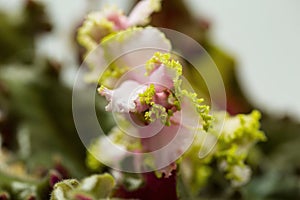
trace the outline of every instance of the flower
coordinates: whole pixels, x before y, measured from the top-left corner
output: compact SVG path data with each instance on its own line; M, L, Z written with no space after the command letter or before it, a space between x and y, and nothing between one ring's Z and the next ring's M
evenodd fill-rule
M128 79L135 80L143 80L144 76L139 75L146 73L145 69L139 68L142 71L129 72L134 68L145 64L157 51L164 52L171 52L171 46L170 41L166 38L164 34L154 27L148 27L144 28L138 27L133 27L119 32L106 37L95 50L90 52L85 58L85 62L90 69L86 76L86 80L89 82L98 82L106 87L113 88L118 81L125 73L130 73L126 75Z
M114 6L107 6L102 10L97 12L93 12L88 15L82 26L78 31L78 42L88 50L92 50L96 48L106 36L128 28L136 26L145 25L149 22L149 17L152 13L160 10L160 0L141 0L135 7L128 16L124 15L125 14L121 10Z
M206 184L213 171L211 163L216 162L220 171L224 173L226 178L231 181L232 186L236 187L244 185L250 180L251 172L250 167L246 165L245 161L252 147L258 142L267 140L263 132L259 130L260 126L259 120L261 115L258 111L254 110L253 112L247 115L243 114L232 116L225 112L217 112L213 113L214 119L211 126L205 134L198 134L190 148L183 156L182 163L182 174L186 182L190 184L193 191L197 192L201 186ZM205 156L201 156L199 159L199 155L207 155Z
M117 168L121 166L123 162L110 161L103 153L112 143L121 147L110 151L114 158L125 159L129 155L123 151L129 150L133 152L152 153L150 157L140 158L134 163L144 163L148 166L136 164L137 171L151 171L157 169L164 173L166 177L170 176L172 170L176 168L176 161L180 156L190 145L195 133L202 129L207 129L211 119L208 106L202 105L203 99L198 99L196 94L183 89L181 84L182 68L179 62L172 59L170 54L171 46L169 40L165 38L164 34L154 27L139 28L135 27L127 28L136 25L143 25L147 22L149 15L160 7L159 1L144 0L139 3L127 18L120 12L112 8L98 14L99 23L109 24L109 34L99 29L91 29L91 27L103 28L105 26L95 26L96 22L92 20L87 20L79 31L79 42L85 42L87 50L92 50L86 57L86 61L92 68L86 77L88 81L97 82L102 86L97 91L108 100L106 111L116 113L120 122L109 135L110 139L115 138L123 138L123 140L112 139L111 143L101 138L92 145L90 150L93 155L88 158L88 162L94 166L98 166L93 161L93 156L108 165L112 165ZM127 141L138 144L135 149L131 148ZM132 136L140 138L136 141ZM95 41L94 32L98 37ZM105 33L105 36L97 34Z
M154 152L151 167L162 173L168 178L171 174L172 170L176 169L176 161L185 151L193 141L194 135L205 129L209 126L211 119L208 106L202 105L203 99L198 99L196 94L188 91L182 88L182 67L180 63L172 59L169 53L156 52L145 64L137 68L129 67L127 72L123 74L123 80L113 89L109 89L102 84L98 91L100 95L104 96L109 103L106 107L107 111L115 112L122 115L124 121L132 121L133 125L129 126L127 125L120 128L125 132L132 132L132 127L136 128L140 141L140 148L134 150L139 152L150 153ZM106 81L101 79L100 83ZM121 144L122 148L127 147Z

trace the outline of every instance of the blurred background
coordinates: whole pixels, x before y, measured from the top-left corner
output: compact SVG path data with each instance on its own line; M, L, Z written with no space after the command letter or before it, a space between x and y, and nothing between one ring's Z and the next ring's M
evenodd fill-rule
M200 15L208 18L212 23L211 36L215 42L233 56L237 61L239 66L237 70L240 83L247 96L253 102L263 107L269 112L280 115L285 114L290 114L300 119L300 93L298 87L300 83L299 77L300 69L299 49L300 43L300 15L299 11L300 7L300 1L294 0L289 1L273 0L263 0L241 1L233 0L221 1L213 0L209 1L201 0L189 0L192 9L196 15Z
M285 1L277 0L253 0L248 2L233 0L221 1L213 0L209 1L201 0L184 0L194 15L207 19L211 24L209 36L215 44L219 46L235 59L237 66L238 80L246 96L253 103L262 107L270 113L282 116L289 115L300 119L300 93L298 88L300 84L299 74L300 70L299 48L300 44L300 1L296 0ZM99 10L104 4L116 4L128 11L135 0L67 0L62 1L58 0L39 0L46 5L46 11L50 16L53 23L54 29L50 34L42 36L38 45L38 53L49 55L55 59L64 63L67 67L63 68L63 78L68 84L72 84L72 78L74 74L75 56L75 51L72 47L72 40L74 36L74 29L87 12L91 10ZM18 18L24 0L0 0L0 9L13 17Z
M299 158L300 136L300 93L298 87L300 83L300 63L298 46L300 46L300 0L262 0L243 1L231 0L221 1L211 0L164 0L162 12L153 14L151 25L171 28L183 32L196 39L208 52L216 63L223 77L227 94L227 110L230 114L247 113L254 109L262 111L261 128L268 138L267 142L259 143L249 155L247 162L253 170L252 180L244 187L232 190L228 194L228 183L217 179L212 179L201 192L204 196L217 198L226 196L230 199L300 199L300 162ZM18 180L28 184L29 192L33 184L38 190L39 195L45 195L40 199L46 199L52 187L46 178L53 177L52 169L59 173L61 178L81 178L93 173L86 165L87 153L78 136L74 125L72 113L72 91L73 81L83 56L82 48L76 43L76 32L88 12L98 10L107 3L117 5L127 11L131 9L136 0L35 0L0 0L0 162L0 200L2 188L17 195L21 194L20 191L13 191L14 181ZM104 112L103 103L95 106L101 113L108 130L113 126ZM199 86L199 79L190 71L192 81ZM33 179L38 181L33 183Z

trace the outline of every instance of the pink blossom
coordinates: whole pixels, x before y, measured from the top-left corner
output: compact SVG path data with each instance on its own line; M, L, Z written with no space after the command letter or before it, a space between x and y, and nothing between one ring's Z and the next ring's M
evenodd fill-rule
M155 167L161 166L160 163L169 163L158 170L168 177L172 174L172 170L176 169L176 160L189 146L193 140L195 134L201 127L199 123L201 112L206 112L207 107L203 107L203 111L198 109L201 102L195 95L186 91L181 89L181 76L182 66L177 62L171 59L170 54L164 54L157 52L143 67L145 74L139 74L140 78L130 75L130 73L136 74L135 70L130 71L129 75L125 75L125 80L118 85L115 89L110 90L102 85L99 90L99 94L107 98L108 104L105 110L125 114L125 120L134 119L137 125L137 128L141 143L141 151L146 153L151 152L155 152L164 148L168 149L159 154L153 154ZM161 128L158 130L151 125L158 122L161 122ZM138 128L141 124L144 128Z

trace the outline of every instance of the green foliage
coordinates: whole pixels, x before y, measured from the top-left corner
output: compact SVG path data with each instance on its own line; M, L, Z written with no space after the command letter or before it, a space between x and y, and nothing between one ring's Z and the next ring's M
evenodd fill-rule
M1 139L0 145L0 191L4 191L0 195L5 196L9 196L13 199L48 199L50 192L55 181L70 176L82 177L86 175L87 171L83 161L85 158L85 149L78 137L73 123L72 116L71 98L72 96L71 89L67 87L59 80L60 68L59 64L46 58L36 58L36 36L50 30L51 26L47 17L41 4L31 0L26 2L20 19L13 21L7 16L1 13L0 42L1 47L0 56L0 135ZM60 171L52 172L54 168Z

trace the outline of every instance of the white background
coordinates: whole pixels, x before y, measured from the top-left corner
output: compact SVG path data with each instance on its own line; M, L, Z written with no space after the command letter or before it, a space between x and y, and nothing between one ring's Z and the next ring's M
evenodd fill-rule
M273 113L289 114L296 116L300 119L300 16L300 0L252 0L248 1L238 0L188 0L194 3L192 8L196 15L206 16L212 22L211 35L212 39L220 46L236 58L239 64L238 72L239 74L239 79L249 98L258 105Z

